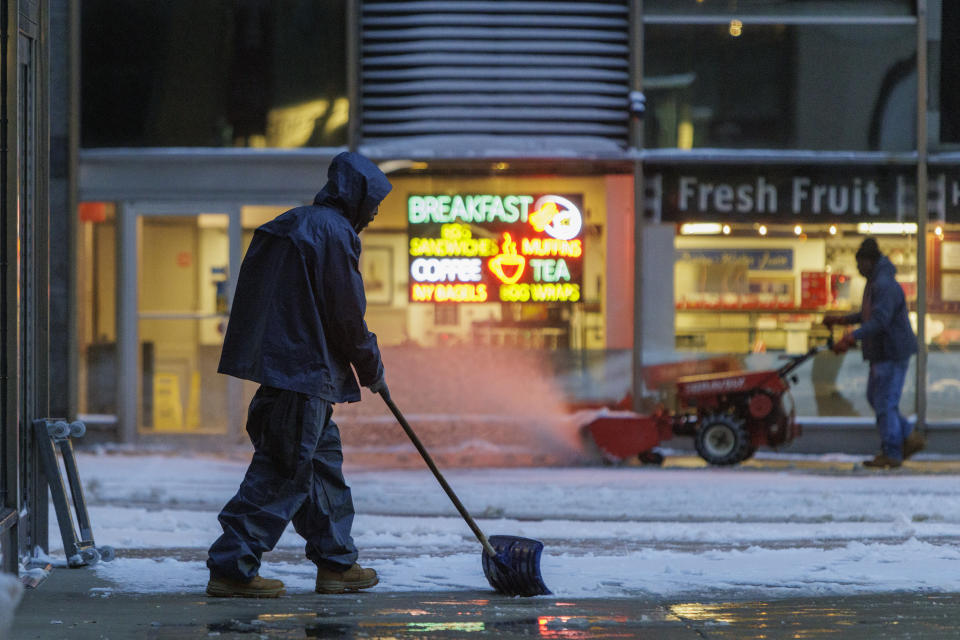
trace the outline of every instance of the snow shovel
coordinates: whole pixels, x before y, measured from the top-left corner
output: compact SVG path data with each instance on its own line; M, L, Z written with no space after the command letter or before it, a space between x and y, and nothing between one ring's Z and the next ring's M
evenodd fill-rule
M461 515L483 547L482 564L485 576L490 584L497 592L512 596L527 596L546 595L551 593L542 580L540 569L540 558L544 543L537 540L514 536L498 535L487 538L467 511L434 463L431 457L413 430L391 398L388 391L384 390L379 393Z

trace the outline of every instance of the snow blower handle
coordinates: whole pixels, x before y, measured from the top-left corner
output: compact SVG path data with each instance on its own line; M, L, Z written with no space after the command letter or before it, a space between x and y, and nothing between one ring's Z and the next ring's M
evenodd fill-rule
M414 445L462 517L466 522L482 546L485 552L492 558L497 557L497 553L485 535L462 504L433 461L430 455L389 395L389 391L384 390L380 394L383 399Z

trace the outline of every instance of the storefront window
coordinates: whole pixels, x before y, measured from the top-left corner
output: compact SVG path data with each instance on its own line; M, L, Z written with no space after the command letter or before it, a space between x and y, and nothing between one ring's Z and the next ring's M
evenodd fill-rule
M928 345L927 412L930 420L956 420L956 407L960 404L960 377L957 372L956 353L960 348L960 225L933 223L928 238L927 246L928 282L928 313L926 327Z
M116 293L117 258L116 253L116 208L113 203L95 202L84 202L79 205L77 232L78 239L76 281L77 285L78 377L78 413L90 416L115 416L117 412L117 372Z
M844 327L836 327L832 335L821 323L824 315L859 311L866 281L856 270L855 252L867 234L872 235L897 269L897 279L906 294L912 322L916 325L916 226L883 228L891 233L877 233L878 228L854 224L728 224L711 231L706 225L681 225L677 232L674 289L676 313L676 347L678 354L737 355L744 370L774 369L784 363L778 359L784 354L798 354L842 336ZM864 394L868 369L858 349L839 356L825 349L796 371L798 378L791 389L799 416L873 416ZM908 414L914 410L913 377L908 376L901 407ZM936 371L935 358L931 358L930 371Z
M939 95L933 100L939 99L940 139L941 143L955 145L960 142L960 86L955 80L960 74L960 3L943 1L941 13L940 53L939 58Z
M227 321L230 265L228 236L229 216L223 213L193 213L186 215L167 215L138 210L139 217L137 332L141 356L141 430L145 433L224 433L227 429L227 379L216 372Z
M716 24L648 23L645 27L645 89L648 105L644 143L650 148L756 148L860 151L869 150L909 151L915 148L913 130L902 123L915 121L915 27L911 24L752 24L748 22L737 25L725 21Z
M303 0L249 0L228 3L167 0L161 2L89 0L82 3L82 99L81 126L83 147L286 147L337 146L345 144L348 107L346 92L345 23L344 3Z

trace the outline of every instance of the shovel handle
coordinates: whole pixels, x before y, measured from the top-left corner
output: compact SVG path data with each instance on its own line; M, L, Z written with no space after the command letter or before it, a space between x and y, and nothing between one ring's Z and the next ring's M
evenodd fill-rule
M491 557L496 557L496 552L482 531L461 502L435 464L432 458L392 399L387 391L380 391L381 396L416 448L462 517L466 522L482 546L485 552Z

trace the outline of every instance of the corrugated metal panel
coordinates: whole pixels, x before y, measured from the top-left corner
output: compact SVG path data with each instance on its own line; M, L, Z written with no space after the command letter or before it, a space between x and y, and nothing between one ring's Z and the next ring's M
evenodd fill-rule
M404 2L363 2L361 17L361 133L364 145L420 136L443 136L447 143L455 135L536 136L561 146L566 138L582 141L593 137L606 146L613 142L626 146L628 131L627 97L629 84L628 0L599 0L595 2L543 0L511 1L410 1Z

